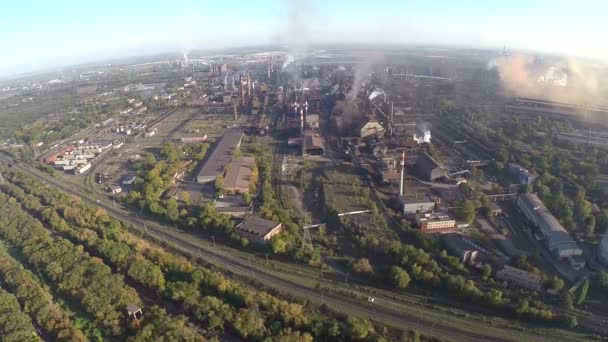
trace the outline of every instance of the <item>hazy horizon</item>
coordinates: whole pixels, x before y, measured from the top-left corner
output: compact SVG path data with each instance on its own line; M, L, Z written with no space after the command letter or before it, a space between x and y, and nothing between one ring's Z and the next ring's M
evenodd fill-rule
M0 29L8 33L3 40L4 54L0 56L0 77L4 78L20 74L107 60L174 52L256 46L286 46L299 51L318 44L343 44L455 46L473 48L503 48L576 56L608 60L608 47L600 44L603 32L608 32L608 26L601 17L608 12L608 2L593 0L575 2L570 0L554 1L542 0L530 2L519 0L502 3L454 2L439 0L424 2L388 0L379 5L365 1L290 1L268 0L253 3L240 0L216 1L136 1L125 4L115 0L94 4L64 0L51 3L40 1L25 1L2 6Z

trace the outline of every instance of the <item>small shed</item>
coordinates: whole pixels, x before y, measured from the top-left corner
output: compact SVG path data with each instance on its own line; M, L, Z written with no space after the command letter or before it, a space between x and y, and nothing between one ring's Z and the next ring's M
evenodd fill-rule
M133 319L140 319L143 315L143 313L142 308L135 304L132 303L127 305L126 309L129 317Z

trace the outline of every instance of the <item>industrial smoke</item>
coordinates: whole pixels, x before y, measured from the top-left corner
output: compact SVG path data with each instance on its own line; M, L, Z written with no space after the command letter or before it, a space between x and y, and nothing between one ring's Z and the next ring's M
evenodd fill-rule
M385 94L384 90L377 88L369 95L368 99L371 101L378 96L382 95L386 95Z
M583 64L574 58L547 61L528 55L518 54L507 56L502 56L491 61L488 65L489 70L495 69L498 73L502 84L508 95L543 99L552 101L582 105L598 105L602 104L599 85L598 72Z
M413 138L418 144L429 143L431 142L431 132L428 128L424 130L421 135L416 134L415 133Z

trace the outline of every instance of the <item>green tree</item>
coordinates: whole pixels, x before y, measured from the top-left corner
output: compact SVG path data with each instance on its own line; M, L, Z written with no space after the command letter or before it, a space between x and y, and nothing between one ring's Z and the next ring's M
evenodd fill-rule
M410 281L410 277L408 273L400 267L398 266L394 266L392 267L391 268L391 279L394 285L395 286L402 289L407 287L409 285Z
M492 274L492 267L490 266L491 265L487 263L483 266L482 273L482 278L485 280L489 279L489 278Z
M600 271L598 275L598 284L603 291L608 295L608 271Z
M373 268L368 259L366 258L359 258L352 264L352 268L355 272L363 274L369 274L373 272Z
M589 288L589 281L588 279L584 281L578 293L577 299L577 303L578 305L582 304L585 300L587 296Z
M476 213L476 209L475 205L472 201L468 200L466 200L462 203L462 207L460 208L459 215L462 220L469 224L472 224L475 219Z
M555 291L560 291L564 288L565 284L563 280L557 276L554 276L554 277L549 280L548 280L547 284L549 288Z
M569 293L568 292L564 292L560 298L561 304L564 308L571 310L574 308L574 300L573 296Z
M221 175L217 177L215 181L215 187L216 191L218 194L222 194L223 193L224 185L224 179L223 175Z
M346 320L346 331L349 337L354 340L362 340L366 338L373 330L372 323L368 320L362 320L354 316L348 316Z
M286 242L284 237L281 233L277 235L273 236L271 240L271 245L273 253L278 254L282 254L286 252L287 250L287 242Z
M251 200L252 202L251 196L249 192L246 192L242 195L244 203L249 206L250 204L251 206Z
M178 206L177 201L174 197L172 197L167 201L166 208L166 218L173 222L177 222L179 218L179 210Z
M181 191L180 196L185 205L190 205L191 203L191 198L190 194L186 191Z

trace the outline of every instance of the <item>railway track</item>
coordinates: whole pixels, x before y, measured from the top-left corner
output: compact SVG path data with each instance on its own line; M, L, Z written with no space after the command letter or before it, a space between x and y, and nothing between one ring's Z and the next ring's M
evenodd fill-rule
M508 341L508 339L442 326L438 323L423 321L405 314L377 306L374 307L356 300L314 288L310 288L296 282L287 280L270 273L262 267L250 262L195 243L185 234L170 230L153 221L141 219L120 208L115 208L104 200L95 200L83 191L79 191L35 170L22 166L6 155L0 153L0 160L11 163L14 168L70 194L78 196L87 204L101 207L114 217L129 225L137 232L149 234L159 240L163 240L172 245L186 255L201 257L206 262L227 270L235 274L253 278L266 286L288 292L300 298L327 305L334 310L352 312L361 317L368 318L399 328L422 330L425 335L430 335L455 341Z

